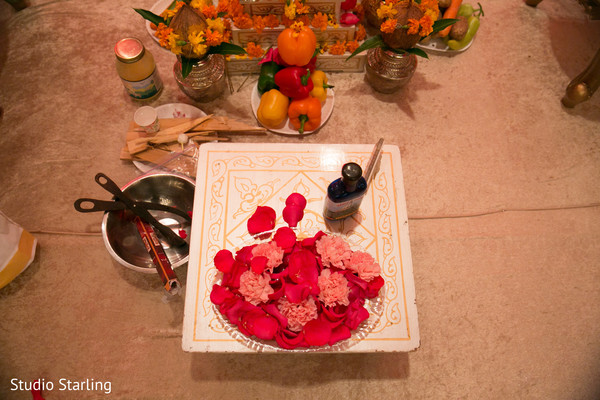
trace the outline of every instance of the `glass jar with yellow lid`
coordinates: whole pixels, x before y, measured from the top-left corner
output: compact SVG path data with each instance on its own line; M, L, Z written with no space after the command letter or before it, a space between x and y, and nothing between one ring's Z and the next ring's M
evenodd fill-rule
M126 90L131 97L137 100L150 100L159 96L163 88L163 84L158 72L154 59L151 53L147 51L141 41L135 38L125 38L116 43L114 50L116 57L116 68Z

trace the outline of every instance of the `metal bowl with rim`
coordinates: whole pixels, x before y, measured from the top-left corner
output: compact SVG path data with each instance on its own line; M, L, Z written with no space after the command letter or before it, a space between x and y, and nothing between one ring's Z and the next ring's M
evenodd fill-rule
M143 243L133 220L135 215L129 210L109 211L105 213L102 222L102 234L105 245L112 257L122 265L133 270L146 273L157 273L154 264ZM193 207L195 188L195 181L187 176L168 173L155 173L138 177L120 189L135 201L140 201L156 203L177 208L186 212L191 212ZM180 216L164 211L149 210L152 215L160 222L178 234L180 230L185 230L189 237L191 223ZM176 268L187 263L189 254L189 246L179 247L170 246L168 242L162 239L160 233L156 233L173 268Z

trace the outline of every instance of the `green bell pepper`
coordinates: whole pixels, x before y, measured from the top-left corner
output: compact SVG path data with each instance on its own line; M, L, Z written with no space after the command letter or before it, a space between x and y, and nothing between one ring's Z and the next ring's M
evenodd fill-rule
M281 69L280 65L273 61L262 63L259 77L257 86L258 90L261 95L273 89L278 89L278 87L275 83L275 74Z
M463 39L459 40L460 41L454 40L448 40L447 44L450 49L455 50L459 50L463 48L468 45L473 38L477 31L480 25L480 20L475 15L471 15L468 19L468 29Z

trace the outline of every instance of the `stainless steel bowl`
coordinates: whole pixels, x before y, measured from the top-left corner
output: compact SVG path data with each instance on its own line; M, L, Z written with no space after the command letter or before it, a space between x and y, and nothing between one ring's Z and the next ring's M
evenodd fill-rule
M128 210L124 211L110 211L105 213L102 222L102 234L106 248L115 260L124 266L134 270L146 273L157 273L151 258L143 244L133 220L134 214ZM162 173L140 176L120 189L135 201L141 201L157 203L178 208L187 212L192 211L194 199L195 187L195 181L187 176ZM187 231L189 241L190 223L183 218L174 214L162 211L148 210L162 224L171 228L177 233L182 229ZM179 247L172 247L157 233L158 237L173 268L178 267L188 262L189 246Z

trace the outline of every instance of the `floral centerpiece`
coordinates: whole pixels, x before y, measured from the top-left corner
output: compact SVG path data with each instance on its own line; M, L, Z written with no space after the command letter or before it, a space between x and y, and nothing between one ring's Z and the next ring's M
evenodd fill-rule
M230 22L222 17L228 13L226 6L216 7L202 0L185 0L183 1L174 1L161 15L157 15L147 10L135 9L141 16L156 26L155 36L159 39L159 44L181 58L182 77L186 78L192 69L193 65L208 55L213 54L230 55L247 53L243 48L230 42L231 38L231 29Z
M428 59L427 55L423 50L413 47L420 41L434 33L444 29L458 21L457 19L438 19L440 13L437 0L365 0L363 4L367 21L378 30L379 34L371 37L363 42L348 58L352 57L363 51L377 47L398 53L411 53Z
M320 231L312 237L302 239L298 238L294 229L303 216L306 200L301 194L293 193L287 199L282 215L288 226L282 227L273 232L276 214L272 208L259 206L247 223L249 233L263 239L261 243L244 246L234 254L226 249L218 251L214 258L215 266L220 273L220 282L213 285L210 298L220 313L246 337L275 342L280 348L289 349L331 346L350 337L370 315L365 305L366 300L377 298L384 283L379 265L370 254L362 251L354 251L342 237Z

